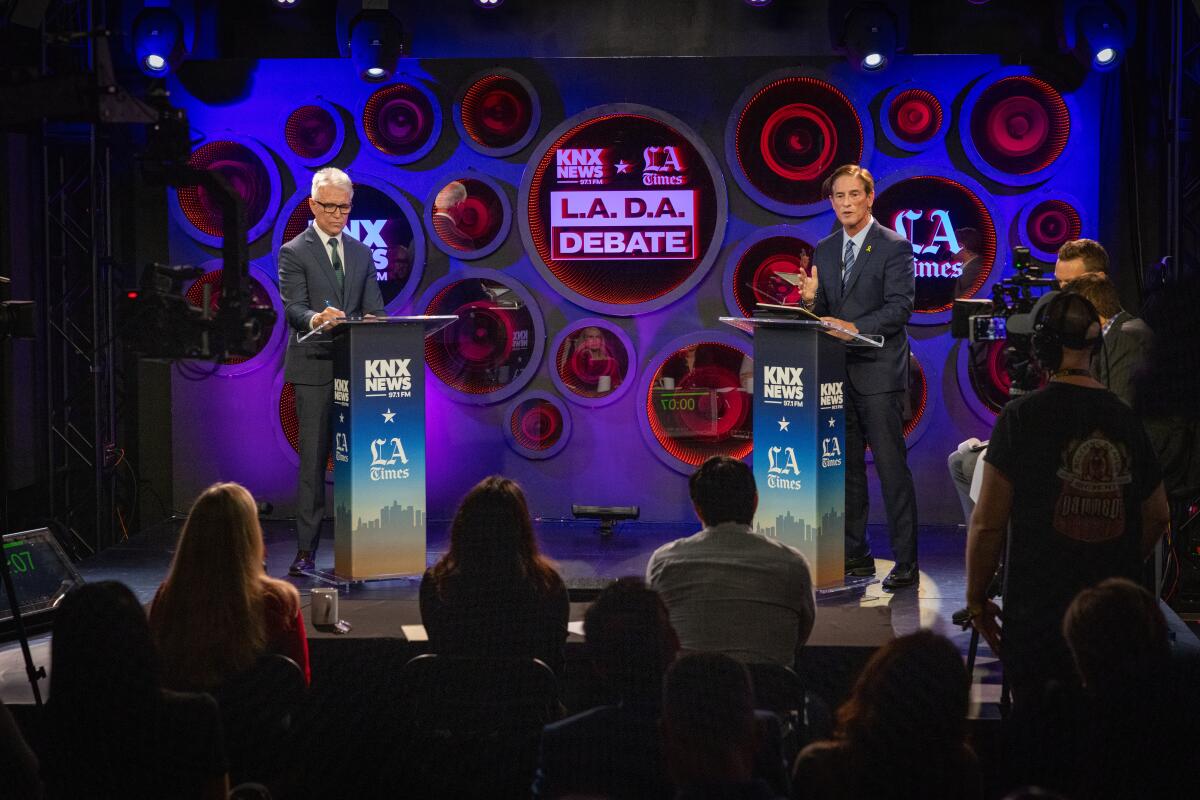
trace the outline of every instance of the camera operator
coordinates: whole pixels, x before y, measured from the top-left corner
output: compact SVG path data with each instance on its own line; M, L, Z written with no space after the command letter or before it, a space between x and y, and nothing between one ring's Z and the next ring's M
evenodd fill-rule
M1002 661L1014 700L1014 712L1036 713L1041 692L1051 679L1069 683L1074 670L1060 630L1063 614L1077 592L1110 576L1139 577L1143 560L1167 528L1168 509L1159 466L1142 424L1130 409L1092 377L1088 363L1101 342L1101 324L1095 309L1079 294L1054 291L1040 298L1031 312L1009 318L1009 332L1031 335L1036 360L1051 376L1046 386L1010 402L998 417L985 458L978 503L971 518L967 544L967 602L970 619ZM997 623L1000 609L987 598L987 587L1001 559L1006 533L1009 537L1002 629Z
M1028 249L1018 248L1014 249L1014 266L1018 275L997 284L994 294L1001 299L1007 292L1015 302L1005 305L1002 300L997 312L1003 317L1006 313L1027 311L1034 304L1029 290L1037 286L1056 286L1061 289L1072 281L1085 275L1098 275L1105 279L1109 261L1107 253L1100 243L1090 238L1066 241L1058 250L1053 279L1042 279L1036 265L1028 259ZM969 525L975 503L972 497L972 487L978 495L974 474L978 460L986 450L987 442L971 437L948 455L947 465L963 510L964 522ZM1024 368L1017 375L1018 367L1025 363L1023 358L1010 358L1008 365L1013 395L1037 387L1029 384L1031 376ZM1120 398L1130 404L1127 393L1117 393ZM1125 391L1129 391L1127 381L1132 372L1126 374Z

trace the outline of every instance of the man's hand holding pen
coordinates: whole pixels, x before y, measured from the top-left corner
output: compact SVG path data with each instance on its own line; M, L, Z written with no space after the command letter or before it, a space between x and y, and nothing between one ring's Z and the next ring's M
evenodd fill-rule
M324 310L318 313L312 318L311 325L311 329L316 329L326 325L332 326L337 324L339 320L345 319L346 315L343 311L329 304Z

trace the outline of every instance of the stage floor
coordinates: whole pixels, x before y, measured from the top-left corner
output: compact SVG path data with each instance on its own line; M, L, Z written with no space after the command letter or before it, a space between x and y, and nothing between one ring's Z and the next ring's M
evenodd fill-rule
M964 604L964 531L961 527L925 526L920 530L921 580L919 587L884 593L879 582L893 564L882 558L877 559L877 581L851 592L820 599L815 629L805 649L862 649L860 661L889 639L927 626L949 637L966 653L970 636L952 624L949 617ZM588 601L606 581L626 575L642 575L648 558L659 545L695 532L697 524L625 522L607 539L601 537L592 521L538 519L535 527L542 551L555 561L571 591L573 632L569 641L582 641L578 631ZM404 634L404 626L419 626L418 578L357 584L341 590L339 613L354 629L342 637L308 628L315 647L327 644L320 640L418 639ZM144 603L149 603L169 566L181 521L173 519L77 564L86 581L117 580L129 585ZM11 704L32 702L19 648L11 642L0 647L0 697ZM284 577L295 552L293 524L289 521L265 521L269 574ZM991 717L999 694L998 670L985 645L978 656L974 687L977 715ZM446 551L448 521L429 522L429 564ZM34 661L49 668L49 638L45 634L33 638ZM886 530L874 525L869 532L877 556L887 551ZM304 577L292 581L300 588L307 618L308 589L324 584ZM332 571L332 546L326 546L318 553L317 568Z

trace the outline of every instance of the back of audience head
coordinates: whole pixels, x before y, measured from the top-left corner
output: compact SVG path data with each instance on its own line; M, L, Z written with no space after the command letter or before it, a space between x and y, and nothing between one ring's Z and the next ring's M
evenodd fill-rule
M726 456L713 456L706 460L689 478L689 493L698 517L707 528L729 522L747 525L752 524L758 501L756 486L751 468L742 461Z
M1111 320L1122 310L1119 294L1114 284L1108 278L1104 272L1090 272L1083 274L1069 282L1064 288L1068 291L1081 295L1091 303L1102 320Z
M681 657L667 671L663 688L662 731L668 767L673 781L681 787L744 783L752 779L754 759L758 736L754 712L754 697L750 676L744 666L726 655L715 653L692 653Z
M246 488L236 483L216 483L204 490L194 503L185 522L171 567L152 609L152 628L162 656L167 684L173 688L204 688L216 685L225 678L251 667L267 646L268 637L264 607L266 594L279 597L285 617L293 617L299 607L299 594L290 584L267 577L263 569L264 545L255 499Z
M90 721L113 712L124 716L148 709L157 700L160 683L157 658L145 612L130 589L114 580L81 585L69 592L56 611L51 647L50 707L58 713Z
M552 566L540 555L526 498L517 482L501 476L491 476L477 483L461 501L451 525L449 550L433 569L433 576L440 586L445 578L454 573L481 576L521 577L532 580L544 588L549 585Z
M640 578L626 577L609 584L585 613L584 629L587 646L594 664L604 680L624 701L645 702L656 705L660 702L663 675L678 653L679 641L665 605L656 591L648 588Z
M868 747L877 755L893 755L898 751L934 758L961 748L966 739L970 681L957 648L946 638L926 629L893 640L875 652L856 681L850 697L837 713L837 736L853 744Z
M1079 593L1068 608L1063 621L1063 632L1081 680L1086 688L1100 692L1121 691L1153 677L1166 663L1169 657L1169 644L1166 620L1153 595L1141 586L1125 578L1109 578Z

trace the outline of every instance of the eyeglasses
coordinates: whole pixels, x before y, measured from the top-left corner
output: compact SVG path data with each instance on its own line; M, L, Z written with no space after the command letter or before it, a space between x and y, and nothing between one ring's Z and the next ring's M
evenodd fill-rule
M343 215L348 214L352 207L352 204L333 204L321 203L317 201L312 201L324 211L331 215L339 214Z

